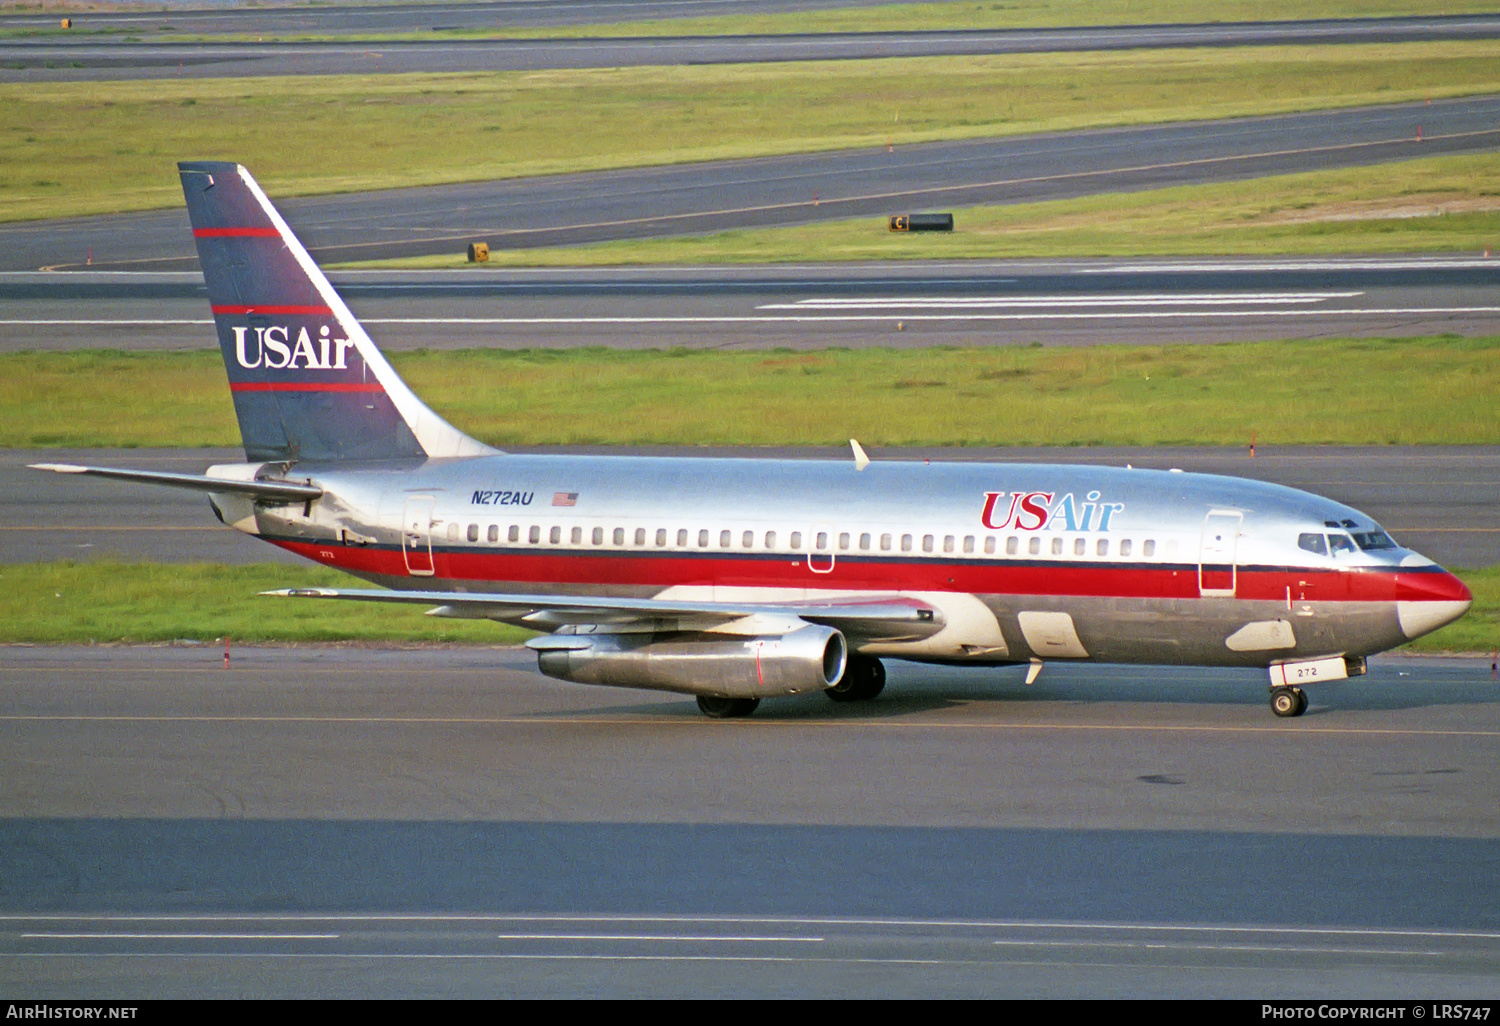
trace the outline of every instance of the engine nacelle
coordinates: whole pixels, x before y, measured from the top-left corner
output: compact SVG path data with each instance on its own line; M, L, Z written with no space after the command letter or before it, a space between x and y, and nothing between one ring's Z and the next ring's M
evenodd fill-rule
M780 636L735 637L709 633L671 633L556 635L533 639L527 645L538 650L539 670L550 676L575 682L668 691L729 698L758 698L827 689L841 680L847 659L847 647L841 632L822 625L810 625Z

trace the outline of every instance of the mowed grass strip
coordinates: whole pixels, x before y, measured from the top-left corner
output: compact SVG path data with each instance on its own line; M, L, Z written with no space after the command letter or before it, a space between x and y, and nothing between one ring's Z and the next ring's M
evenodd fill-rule
M0 85L0 221L180 206L176 160L230 158L250 166L272 198L986 136L1313 110L1500 91L1500 66L1493 42L1198 49L464 74L355 75L172 81Z
M259 595L262 591L291 587L369 587L364 582L322 567L267 564L237 566L87 561L0 565L0 642L41 644L174 641L299 642L371 641L412 643L516 644L533 633L489 621L440 619L424 616L425 607L311 600Z
M458 427L494 445L574 444L837 445L854 436L868 446L1247 444L1253 433L1261 444L1500 444L1500 337L1425 339L1321 340L1210 345L897 349L723 352L711 350L476 350L390 353L391 361L414 390ZM7 447L233 446L239 441L219 354L205 353L24 353L0 355L0 445ZM894 323L871 328L871 333L897 333Z
M955 230L950 233L892 233L884 218L866 217L779 228L741 229L704 235L618 241L577 246L506 249L502 237L491 242L490 266L607 266L641 264L742 264L895 260L1174 255L1303 255L1365 253L1500 253L1500 153L1481 153L1258 178L1245 181L1109 194L1040 203L955 208ZM456 249L452 254L349 265L365 267L464 267L466 255ZM900 200L891 200L892 213L905 209Z
M100 561L0 565L0 643L73 644L189 641L210 644L230 638L232 643L372 642L406 644L449 643L476 645L518 644L532 632L492 622L442 619L425 616L423 607L262 596L258 592L285 587L367 587L363 582L322 567L271 564L231 566ZM1500 643L1500 566L1476 571L1457 571L1475 595L1475 606L1465 618L1404 647L1415 652L1488 651Z

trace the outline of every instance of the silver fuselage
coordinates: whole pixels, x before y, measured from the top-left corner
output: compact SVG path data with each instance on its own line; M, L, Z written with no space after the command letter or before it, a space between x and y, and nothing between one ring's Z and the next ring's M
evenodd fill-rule
M1343 504L1286 487L1230 477L1096 466L875 462L860 471L852 461L503 455L362 465L298 465L285 476L324 488L325 496L308 504L263 506L241 496L214 497L225 521L299 554L394 589L582 595L769 603L855 596L916 596L942 611L944 630L920 641L850 641L855 651L923 660L992 663L1047 659L1250 666L1336 655L1357 657L1391 648L1460 616L1471 599L1461 582L1408 548L1350 544L1381 535L1373 519ZM249 465L211 470L221 476L254 474Z

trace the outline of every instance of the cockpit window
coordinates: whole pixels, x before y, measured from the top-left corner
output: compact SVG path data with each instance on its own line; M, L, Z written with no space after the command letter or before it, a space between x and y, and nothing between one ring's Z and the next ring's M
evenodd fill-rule
M1392 549L1397 547L1393 540L1383 531L1354 532L1352 537L1361 550L1367 551L1387 549Z
M1336 556L1344 553L1352 554L1358 551L1349 536L1341 533L1329 532L1329 540L1331 553Z
M1325 538L1321 533L1301 533L1298 539L1299 548L1324 557L1328 554Z

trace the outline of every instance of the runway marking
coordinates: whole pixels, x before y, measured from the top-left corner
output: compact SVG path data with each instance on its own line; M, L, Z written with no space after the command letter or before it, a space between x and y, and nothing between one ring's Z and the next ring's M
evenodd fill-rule
M530 923L733 924L830 927L912 927L975 930L1070 930L1094 932L1235 934L1253 936L1377 937L1500 941L1500 931L1388 927L1327 927L1323 926L1100 922L1045 920L913 918L890 917L684 914L550 913L266 913L189 914L0 913L0 922L306 922L325 923ZM658 939L659 935L647 935L647 939Z
M21 933L21 939L70 940L119 939L128 940L332 940L341 938L339 934L278 934L222 933Z
M1133 724L1096 724L906 721L902 723L841 720L778 720L765 718L731 728L741 730L794 728L856 730L948 729L953 730L1151 732L1184 733L1261 733L1289 739L1310 735L1492 738L1500 736L1500 730L1448 730L1401 728L1332 728L1274 723L1261 726ZM676 725L700 730L703 725L697 716L637 716L628 714L608 719L546 715L533 717L342 717L320 716L217 716L171 715L155 716L36 714L0 715L0 723L232 723L386 725L436 725L584 727L617 728L628 725ZM199 674L226 672L212 665L214 660L205 659L203 666L174 672ZM72 668L67 672L88 672Z
M603 941L630 942L645 941L695 942L723 942L742 943L759 942L772 943L783 942L806 943L822 943L826 941L825 937L743 935L739 936L711 935L616 934L497 934L496 940L528 940Z
M212 319L0 319L0 325L13 326L174 326L190 325L198 326L215 324Z
M1310 304L1336 298L1353 298L1366 294L1359 291L1344 292L1147 295L1125 295L974 297L882 297L870 298L836 297L809 298L783 304L765 304L755 307L760 310L857 309L893 307L938 308L950 307L964 309L1006 307L1167 306L1180 305Z
M991 940L992 946L1060 948L1077 947L1158 950L1213 951L1295 954L1388 955L1414 957L1440 957L1449 953L1431 950L1408 950L1381 948L1309 947L1286 945L1234 945L1153 943L1137 941L1092 941L1082 939L1074 941L1001 940Z
M506 325L529 326L561 325L698 324L773 324L796 323L979 321L1097 320L1204 319L1240 319L1262 317L1350 317L1480 314L1500 314L1500 306L1467 307L1215 310L1075 312L984 313L961 311L943 314L892 314L860 313L854 314L667 316L481 317L450 317L364 318L361 323L392 325Z

